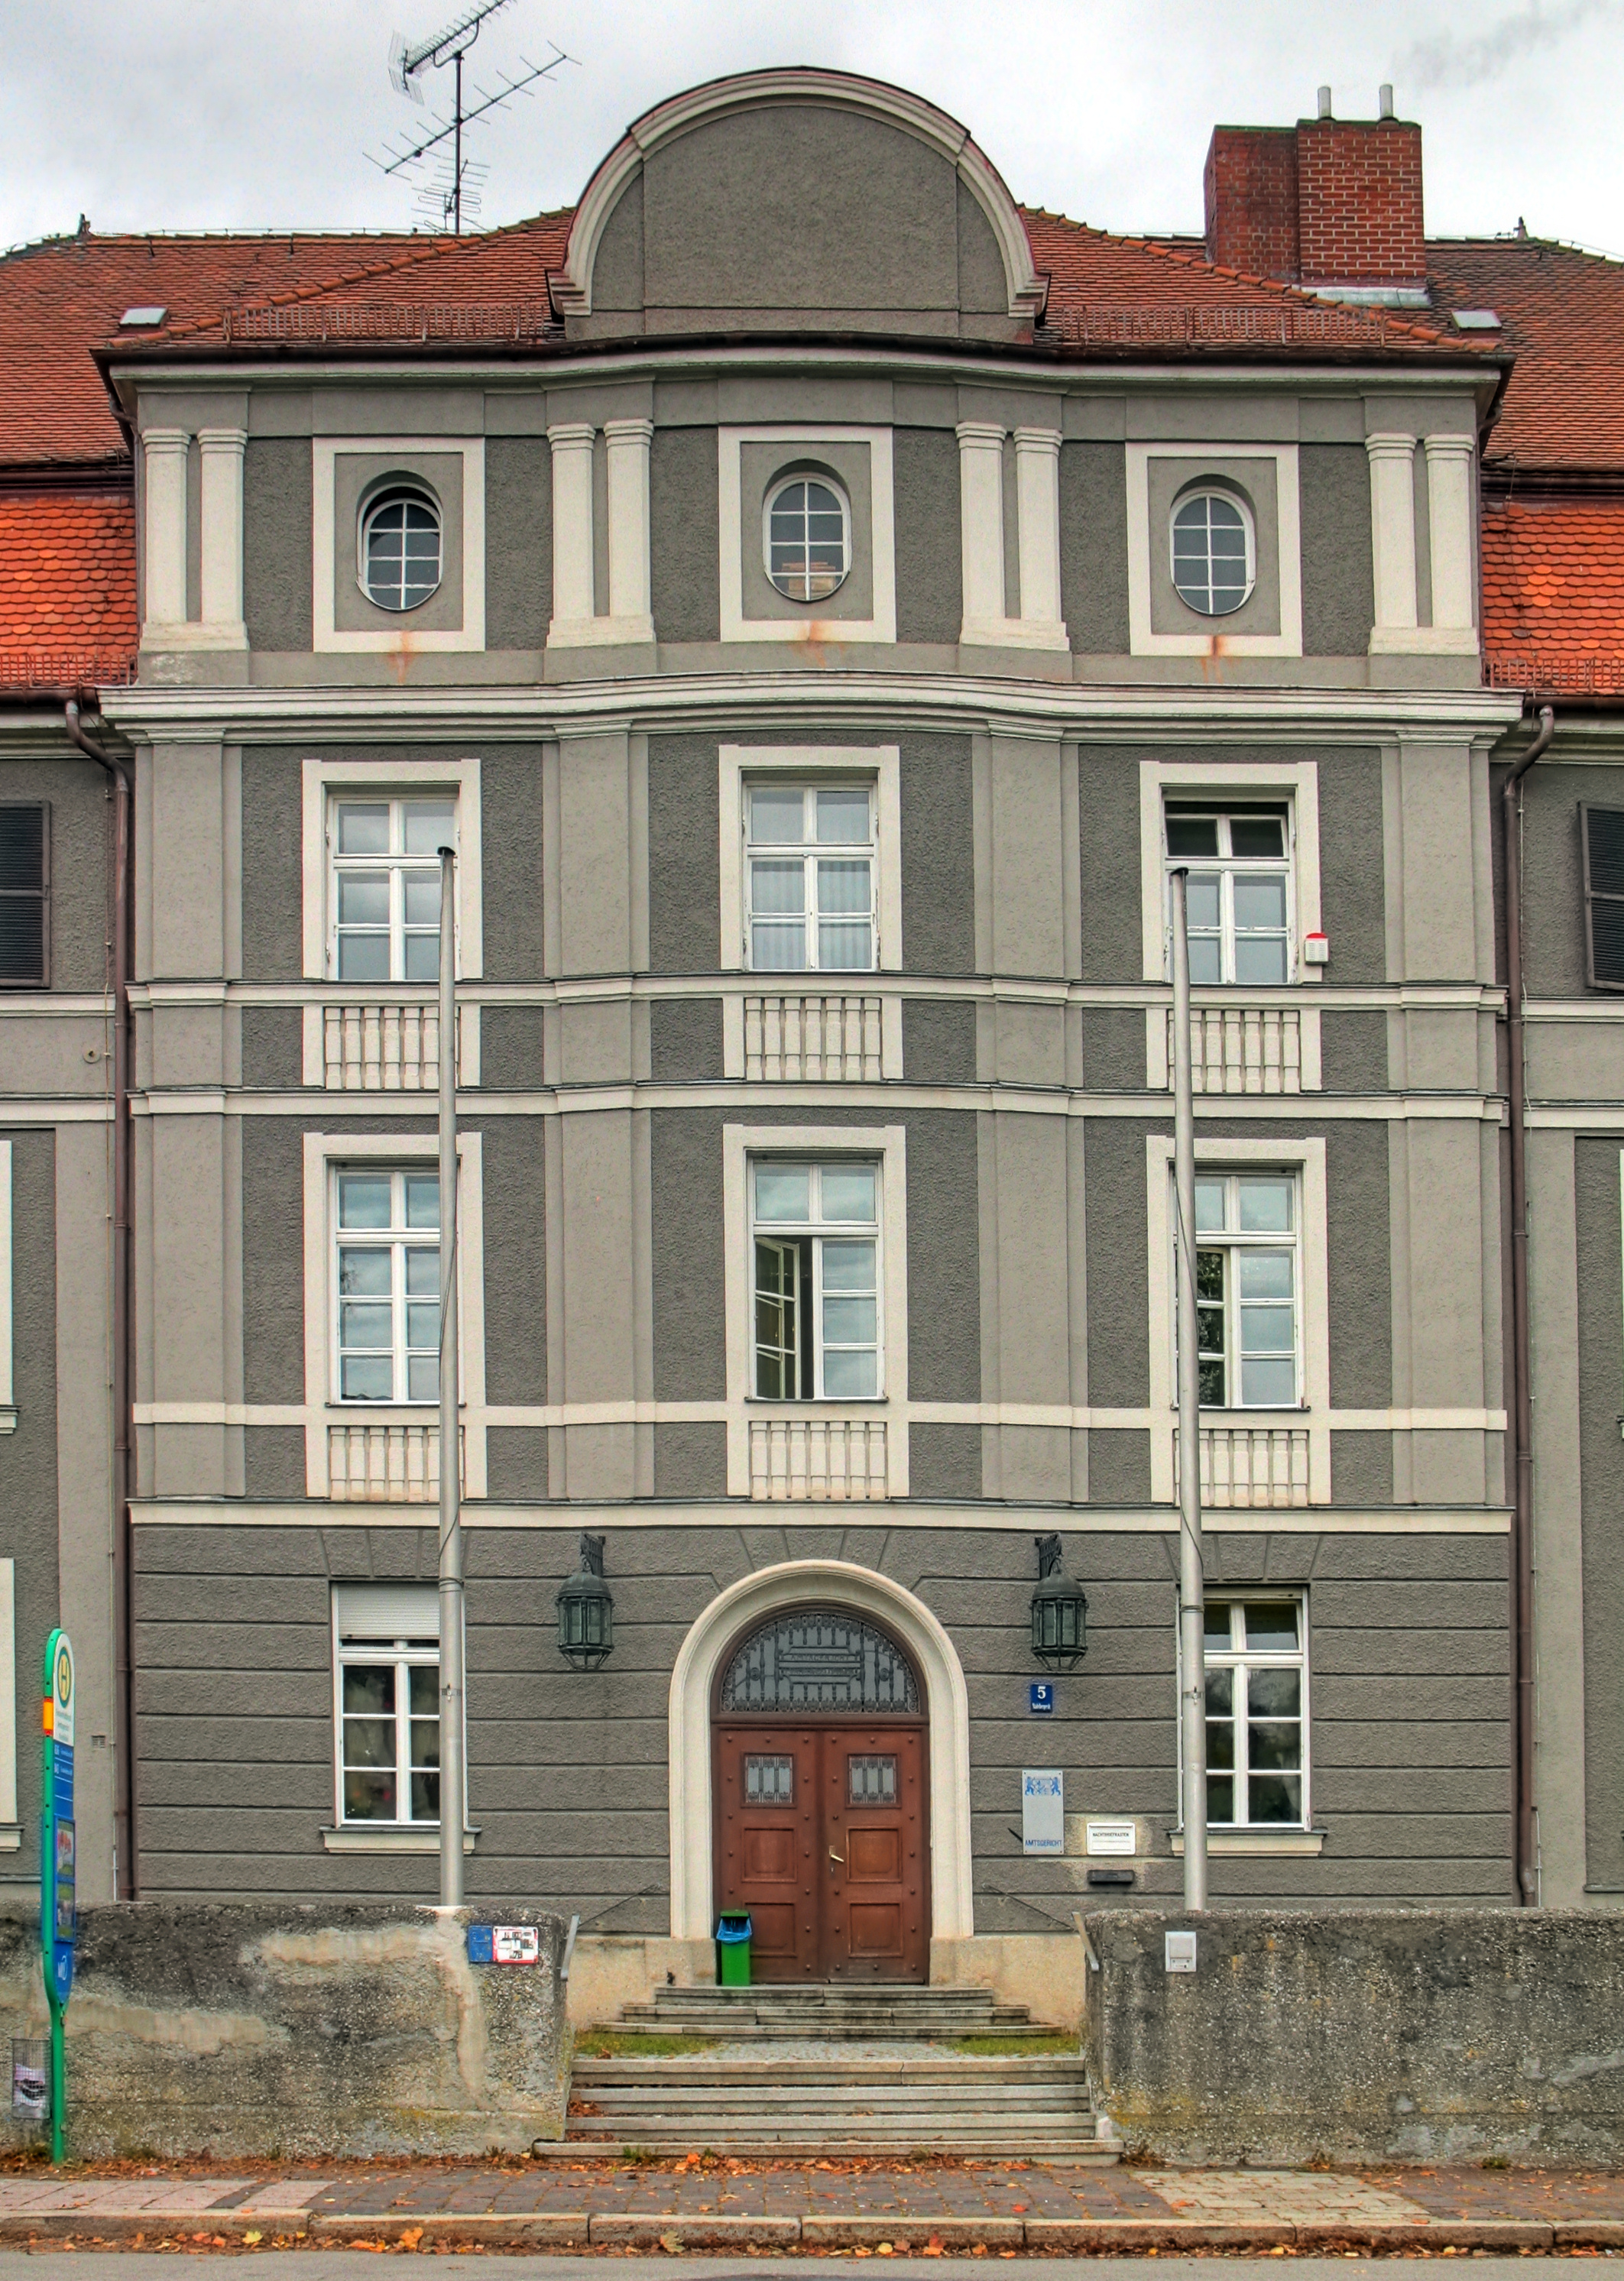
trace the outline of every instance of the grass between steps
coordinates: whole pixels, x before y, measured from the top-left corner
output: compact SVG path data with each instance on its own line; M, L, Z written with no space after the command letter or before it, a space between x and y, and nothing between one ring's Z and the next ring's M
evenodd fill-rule
M989 2032L978 2034L969 2034L945 2039L952 2049L969 2055L989 2056L1026 2056L1077 2055L1079 2047L1076 2037L1062 2033L1037 2034L1016 2032Z
M578 2058L615 2058L667 2057L704 2053L715 2049L719 2039L707 2036L597 2029L577 2030L574 2052Z

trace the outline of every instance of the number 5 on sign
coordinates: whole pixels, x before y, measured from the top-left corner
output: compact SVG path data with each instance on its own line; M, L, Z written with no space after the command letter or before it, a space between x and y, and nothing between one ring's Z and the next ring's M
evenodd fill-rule
M76 1928L74 1788L75 1679L73 1651L66 1631L53 1630L47 1643L43 1673L43 1792L41 1868L41 1929L43 1974L51 2023L51 2079L50 2114L53 2162L63 2161L65 2146L65 2014L72 1987Z

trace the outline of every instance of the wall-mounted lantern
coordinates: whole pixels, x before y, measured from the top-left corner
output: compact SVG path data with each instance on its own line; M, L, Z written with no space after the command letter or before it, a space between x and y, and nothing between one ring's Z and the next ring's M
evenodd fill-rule
M613 1647L613 1598L605 1579L604 1556L605 1536L582 1533L578 1541L578 1567L561 1586L556 1597L560 1651L580 1671L596 1670L604 1663Z
M1086 1620L1087 1603L1082 1589L1062 1572L1062 1541L1056 1533L1034 1538L1039 1562L1039 1580L1032 1597L1032 1645L1035 1658L1054 1668L1072 1668L1086 1652Z

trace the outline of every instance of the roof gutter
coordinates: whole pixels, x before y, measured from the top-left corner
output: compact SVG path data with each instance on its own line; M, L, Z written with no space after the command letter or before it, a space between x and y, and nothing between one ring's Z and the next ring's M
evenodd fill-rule
M1538 1877L1535 1781L1533 1476L1528 1243L1520 876L1521 782L1551 743L1555 726L1554 709L1547 704L1540 708L1538 732L1501 787L1505 908L1512 1329L1514 1488L1512 1596L1512 1756L1517 1899L1524 1907L1538 1906Z
M70 742L108 773L115 805L112 926L113 1041L112 1385L113 1433L112 1493L115 1651L115 1759L114 1898L134 1899L138 1892L134 1760L135 1721L131 1571L133 1471L132 1130L130 1113L130 983L132 912L132 786L130 763L97 743L82 727L81 694L65 700L64 722Z

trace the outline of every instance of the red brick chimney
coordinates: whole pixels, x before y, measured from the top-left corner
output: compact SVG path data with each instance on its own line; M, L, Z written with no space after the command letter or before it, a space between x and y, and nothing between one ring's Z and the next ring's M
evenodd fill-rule
M1245 272L1309 286L1413 293L1425 286L1421 128L1386 115L1376 120L1346 121L1332 119L1322 90L1322 115L1288 128L1217 127L1210 146L1204 172L1206 247L1209 259Z

